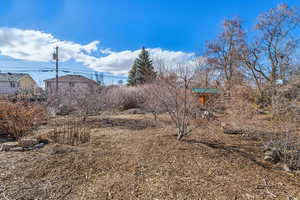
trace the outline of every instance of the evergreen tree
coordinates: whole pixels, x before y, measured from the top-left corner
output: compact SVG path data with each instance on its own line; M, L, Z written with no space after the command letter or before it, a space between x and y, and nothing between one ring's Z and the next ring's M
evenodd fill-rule
M129 70L128 81L127 85L130 86L135 86L136 84L136 78L137 66L136 61L135 61L130 71Z
M138 57L135 61L129 73L128 85L132 86L140 84L144 84L144 83L153 81L154 80L156 76L156 71L155 73L153 66L151 58L150 60L149 52L143 47L141 52Z

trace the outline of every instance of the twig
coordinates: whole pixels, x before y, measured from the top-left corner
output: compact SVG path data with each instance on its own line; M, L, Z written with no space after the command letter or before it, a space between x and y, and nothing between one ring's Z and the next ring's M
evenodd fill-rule
M272 193L268 190L268 187L272 186L268 184L266 180L267 179L263 179L265 186L265 187L267 194L271 195L274 199L275 198L278 196Z
M266 188L268 194L275 198L278 196L272 193Z

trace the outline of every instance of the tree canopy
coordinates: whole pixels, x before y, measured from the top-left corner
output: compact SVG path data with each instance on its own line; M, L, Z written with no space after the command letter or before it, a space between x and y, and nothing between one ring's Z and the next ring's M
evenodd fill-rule
M149 52L143 47L140 54L139 55L134 62L134 63L129 73L128 80L128 84L129 86L133 86L151 82L155 79L156 75L156 73L154 70L153 63L149 55Z

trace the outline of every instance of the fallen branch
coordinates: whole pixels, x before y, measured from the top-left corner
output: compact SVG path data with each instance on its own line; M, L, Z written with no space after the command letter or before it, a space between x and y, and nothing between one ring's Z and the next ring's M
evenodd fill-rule
M277 195L274 194L270 192L267 186L271 186L267 183L266 179L263 179L264 183L266 187L265 187L267 194L271 195L273 198L277 198Z
M223 132L225 134L236 135L240 134L241 135L246 133L246 131L242 129L224 129Z

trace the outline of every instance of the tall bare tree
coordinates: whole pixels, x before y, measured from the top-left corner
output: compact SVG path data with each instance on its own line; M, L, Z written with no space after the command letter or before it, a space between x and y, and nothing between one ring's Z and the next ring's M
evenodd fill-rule
M254 47L248 51L249 55L253 58L252 63L251 69L258 73L269 83L274 84L277 79L285 79L293 65L293 57L295 54L298 44L299 40L294 37L295 31L299 26L300 20L300 13L298 9L290 7L285 4L281 4L276 7L262 14L258 18L258 22L256 25L256 29L258 32L258 38Z
M242 28L241 22L239 18L235 18L230 20L225 20L223 24L223 31L216 40L208 42L207 45L207 52L208 62L210 66L219 72L224 82L226 89L230 89L232 85L234 79L234 75L238 73L239 67L238 52L244 42L244 32Z
M250 79L254 80L255 84L261 93L264 81L262 80L266 79L268 80L269 78L264 72L261 65L260 60L260 52L258 48L257 49L257 44L254 44L250 45L246 43L245 42L239 52L239 59L241 63L244 67L244 72L249 78Z

